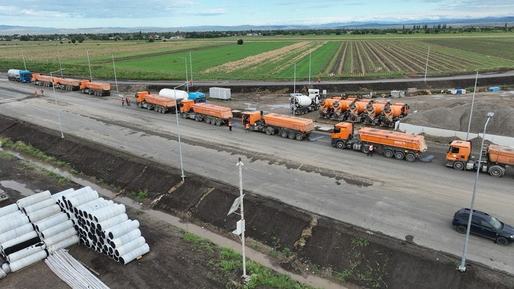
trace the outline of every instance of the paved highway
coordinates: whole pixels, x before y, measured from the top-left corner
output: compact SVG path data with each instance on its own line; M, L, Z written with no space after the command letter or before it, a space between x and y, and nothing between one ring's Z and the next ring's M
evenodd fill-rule
M457 209L469 205L474 175L470 172L460 172L445 168L439 158L430 163L411 163L387 159L380 156L367 157L359 152L337 150L329 146L329 139L325 136L316 134L310 141L299 142L254 132L248 132L237 127L230 133L226 127L217 127L181 119L185 170L233 184L238 185L236 161L241 156L245 165L244 182L245 188L259 194L275 198L298 207L402 239L407 235L414 235L414 242L438 250L460 255L462 250L464 237L453 230L450 224L453 214ZM51 90L47 89L43 98L27 98L34 90L34 86L0 81L0 113L53 129L58 129L58 112L61 111L63 132L92 140L111 147L173 166L178 167L175 116L171 114L162 115L151 111L122 107L119 100L113 97L99 98L88 96L75 92L57 92L57 105L51 96ZM514 224L514 180L511 175L500 179L482 174L477 201L477 207L493 214L509 223ZM494 242L475 237L471 237L469 252L471 259L514 274L514 248L497 246Z

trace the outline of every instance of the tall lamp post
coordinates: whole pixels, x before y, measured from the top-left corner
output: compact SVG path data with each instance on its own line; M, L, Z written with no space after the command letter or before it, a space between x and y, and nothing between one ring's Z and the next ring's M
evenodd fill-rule
M55 86L53 82L53 73L61 72L61 75L63 69L59 69L59 70L51 72L50 73L52 83L52 87L53 91L54 101L56 105L57 106L57 98L55 88ZM57 111L58 117L59 128L61 136L61 139L64 139L63 129L62 128L61 113L59 108L57 107Z
M485 123L483 133L479 158L476 170L476 174L474 183L470 209L467 226L464 246L463 253L460 264L458 268L459 271L464 272L466 271L466 262L470 230L475 200L479 177L482 161L482 157L485 139L487 127L494 114L492 111L487 114L487 119Z
M182 182L186 181L185 180L185 177L183 165L182 149L181 144L181 138L179 122L179 116L180 110L179 105L180 103L176 96L176 89L182 87L182 86L186 86L189 84L186 82L173 88L176 102L176 113L175 111L176 117L177 131L177 135L179 147L179 155L181 174Z

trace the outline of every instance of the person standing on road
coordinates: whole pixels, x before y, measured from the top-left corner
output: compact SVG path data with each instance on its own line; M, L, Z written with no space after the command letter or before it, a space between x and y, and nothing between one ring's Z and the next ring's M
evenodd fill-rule
M368 151L367 156L372 157L374 152L374 146L372 145L370 145L368 149Z
M232 118L228 119L228 123L229 131L232 131L232 119L230 119Z

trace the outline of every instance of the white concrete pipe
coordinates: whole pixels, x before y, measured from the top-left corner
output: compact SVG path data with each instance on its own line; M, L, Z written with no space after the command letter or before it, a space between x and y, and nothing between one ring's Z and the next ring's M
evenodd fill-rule
M16 245L34 238L38 237L37 233L34 231L27 233L20 236L14 239L12 239L3 243L2 243L1 247L3 252L6 248L9 248Z
M7 275L6 271L5 273L1 268L0 270L0 279L2 279L6 277Z
M0 244L1 244L9 240L14 239L24 234L34 231L33 225L31 223L27 223L27 224L22 225L4 233L0 234Z
M56 202L54 199L50 198L47 199L23 208L23 210L26 214L34 212L39 210L50 206L54 204L56 204Z
M96 224L97 229L102 230L106 230L111 227L121 223L127 220L128 220L128 216L125 212L124 214L121 214L109 219L105 220L101 222Z
M72 188L65 190L52 195L51 197L55 200L62 200L62 197L71 193L75 191L73 188Z
M26 257L34 254L40 251L44 251L45 247L41 244L37 245L34 245L21 250L13 253L7 256L6 260L11 263L22 259Z
M51 198L51 193L48 191L43 191L45 192L37 193L32 195L21 199L17 201L17 204L20 209L22 209L26 207L41 201Z
M114 226L106 230L106 234L111 240L119 237L135 229L139 228L140 223L136 220L128 220L124 222Z
M72 207L76 207L89 202L98 198L99 197L97 192L93 190L90 190L78 195L68 198L67 199L68 204Z
M85 187L81 188L70 193L66 194L65 194L61 196L62 200L66 201L69 198L73 198L73 197L93 190L88 186Z
M122 214L126 212L126 209L124 205L120 204L114 204L116 205L108 206L97 211L93 212L94 220L96 222L101 222L105 220L109 219L115 216Z
M79 239L80 238L76 235L73 236L51 246L47 247L47 249L49 252L51 254L56 251L60 249L66 248L75 244L78 243Z
M40 234L42 237L43 238L47 238L60 233L67 230L71 228L74 228L71 220L66 220L65 222L61 223L58 224L40 232Z
M132 251L146 244L145 238L144 237L140 237L136 239L131 241L132 242L127 243L124 245L115 249L114 251L116 255L116 256L120 257L127 254Z
M1 267L1 268L5 273L9 274L11 271L10 267L8 263L3 263Z
M10 263L10 267L12 272L15 272L19 270L35 263L47 257L47 251L43 250L36 253L14 262Z
M64 213L61 212L51 216L39 221L34 224L36 229L40 232L41 232L51 227L55 226L68 220L68 216Z
M47 247L58 243L72 236L77 235L77 233L75 229L73 228L71 228L67 230L53 236L46 238L43 240Z
M144 244L144 245L126 254L121 257L119 257L119 262L123 264L127 264L134 260L135 259L149 252L150 249L149 248L148 244Z
M56 204L55 204L39 210L31 213L27 213L29 220L33 223L37 222L53 215L55 215L61 211L60 207Z
M127 243L131 242L132 240L136 239L141 236L141 232L139 229L135 229L123 235L118 238L111 240L109 240L111 247L117 248L122 246Z
M18 215L16 212L0 219L0 233L4 233L23 225L29 223L29 221L28 217L20 212Z
M10 214L19 210L19 209L16 203L0 208L0 218L6 215Z

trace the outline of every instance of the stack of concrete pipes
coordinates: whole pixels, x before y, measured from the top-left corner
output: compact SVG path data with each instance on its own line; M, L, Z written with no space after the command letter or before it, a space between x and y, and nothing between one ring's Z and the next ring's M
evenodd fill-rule
M85 187L75 191L63 192L55 195L57 202L61 209L69 215L79 236L80 242L86 246L106 255L123 264L127 264L137 258L149 252L149 247L145 240L141 235L139 228L139 222L136 220L130 220L127 215L125 206L121 204L117 204L110 200L99 197L97 192L88 187Z
M59 249L67 247L78 242L77 233L67 215L63 213L52 197L49 191L44 191L19 200L16 203L0 208L0 252L7 263L2 264L2 269L0 272L0 277L4 277L8 272L15 272L21 269L45 258L51 253Z

